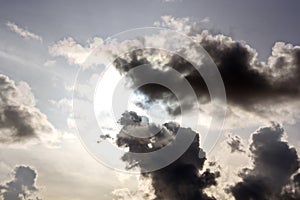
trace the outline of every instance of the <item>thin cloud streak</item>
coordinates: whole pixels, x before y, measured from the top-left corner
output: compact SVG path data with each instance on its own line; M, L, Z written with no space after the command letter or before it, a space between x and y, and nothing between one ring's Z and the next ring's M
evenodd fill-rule
M25 29L20 27L14 23L9 21L6 24L6 25L10 30L14 32L20 36L25 39L33 39L41 42L43 41L42 37Z

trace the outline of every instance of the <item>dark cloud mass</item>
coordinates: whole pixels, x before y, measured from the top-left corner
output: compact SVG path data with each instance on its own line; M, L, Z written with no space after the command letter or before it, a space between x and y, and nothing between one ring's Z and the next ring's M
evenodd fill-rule
M3 199L4 200L39 200L41 199L37 196L38 190L36 186L37 172L28 166L19 166L15 168L13 181L12 180L8 182L3 185L0 185L0 193Z
M233 40L229 37L222 35L213 35L206 31L198 33L193 30L188 34L192 37L205 49L215 62L223 79L226 91L228 102L232 105L238 106L248 111L259 112L259 107L267 104L283 102L289 100L299 99L300 95L300 47L289 44L285 44L281 42L277 42L272 49L272 53L267 62L261 62L257 60L257 52L246 44ZM166 56L167 53L161 50L136 50L123 57L115 60L115 67L122 73L128 72L129 70L142 64L152 64L153 75L157 70L164 74L166 69L171 68L175 69L181 73L189 82L202 102L207 102L209 99L207 87L204 80L189 62L177 55L170 55ZM156 84L147 84L138 90L148 97L148 103L152 101L162 100L165 102L172 102L176 101L175 96L167 89ZM192 48L188 46L181 49L187 56L194 53L188 51ZM169 113L176 115L181 113L176 108L171 108ZM140 77L135 77L131 80L135 85L140 82ZM166 62L160 62L162 57Z
M273 126L259 129L252 136L252 142L250 146L251 156L253 163L253 168L245 168L240 174L242 181L229 188L236 200L266 200L299 199L299 174L296 174L299 167L299 160L296 150L288 145L288 143L282 140L284 129L277 124L273 124Z
M196 136L191 146L175 161L166 167L149 173L142 173L143 177L151 181L156 200L215 200L215 196L222 199L221 193L213 193L213 189L222 190L229 196L237 200L300 200L300 185L299 158L295 149L284 140L284 129L279 125L273 122L272 126L258 129L252 136L249 148L249 154L252 163L251 167L245 168L238 174L240 179L235 183L225 177L226 183L217 184L218 177L222 175L222 165L216 173L204 168L206 161L205 153L199 146L199 135L190 129L181 127L172 121L159 126L152 124L134 112L125 112L119 122L123 127L117 136L116 142L119 147L127 147L129 152L144 153L155 151L169 144L176 136L177 129L184 129L186 134L194 133ZM265 62L258 60L256 51L243 41L235 41L230 37L219 34L215 34L192 25L187 24L188 19L183 20L167 17L171 24L166 23L167 27L178 28L192 38L205 49L215 63L220 73L224 83L229 109L238 118L240 113L251 112L248 116L259 115L260 119L269 120L271 115L281 113L282 104L293 107L300 99L300 46L295 46L281 42L275 42L269 57ZM139 87L137 92L142 93L146 98L136 104L147 109L153 103L159 101L163 104L170 115L181 115L180 105L193 110L195 104L183 90L176 94L168 88L157 83L174 81L179 85L183 84L183 78L188 81L202 104L208 103L210 98L205 80L188 60L178 55L183 55L187 58L198 58L201 67L209 66L209 59L199 56L201 49L191 42L184 43L180 51L173 54L162 49L142 48L152 42L176 43L176 40L169 39L167 35L161 33L156 36L140 38L133 42L133 47L136 41L140 48L115 58L114 65L119 72L127 76L128 85L134 88L144 82L149 77L153 77L153 82ZM246 153L242 140L239 136L232 136L224 143L229 146L231 153L237 152ZM143 163L131 154L125 153L121 159L127 163L129 168L138 167L142 169L147 169L147 163ZM146 64L148 68L141 73L135 73L132 69ZM133 136L141 135L145 136L154 130L159 132L154 136L139 138ZM183 76L173 77L168 72L174 69ZM184 97L182 102L178 106L178 96ZM204 105L199 112L205 111ZM209 167L217 164L213 163ZM244 121L240 125L244 125Z
M191 29L187 34L200 44L208 53L216 64L224 82L228 105L257 114L267 120L273 111L280 108L281 103L294 103L300 99L300 46L295 46L281 42L276 42L272 49L272 53L266 62L259 61L255 50L243 42L235 41L231 38L220 34L213 35L207 31L198 31L201 29ZM238 176L242 179L236 183L228 183L231 187L227 190L228 194L237 200L293 200L300 199L300 188L299 159L296 150L283 140L284 130L280 125L274 123L271 127L260 128L252 136L252 141L249 149L253 167L243 169ZM189 200L204 199L216 199L205 194L204 189L217 184L216 178L223 174L202 170L205 162L205 157L199 157L199 139L198 134L194 142L180 158L168 166L157 171L143 174L143 176L151 180L157 200L174 200L185 199ZM206 103L210 101L207 87L203 79L195 68L188 61L176 54L171 54L163 50L151 49L141 49L130 52L114 61L114 65L119 72L128 76L128 82L133 87L142 83L146 76L151 76L155 79L172 79L167 72L172 68L182 74L182 77L175 80L180 84L184 78L190 83L201 103ZM142 118L134 113L126 112L120 121L123 127L117 138L117 145L128 147L130 152L147 152L154 151L166 145L175 137L179 126L171 122L159 127L155 125L142 123ZM167 88L158 84L146 84L137 90L146 96L145 102L138 102L139 106L147 108L153 102L160 101L167 106L167 110L172 116L181 114L176 96ZM138 134L153 127L162 129L156 137L139 139L126 135L125 131L134 132ZM231 149L231 153L238 152L245 153L240 136L233 136L226 143ZM140 166L138 160L126 154L122 158L131 167L138 166L142 168L147 166ZM198 53L190 49L195 49L191 43L182 48L181 54L195 57ZM132 69L148 63L149 67L142 75L127 72ZM189 98L185 98L183 104L192 109L195 102L191 102ZM202 67L208 64L206 59L202 59ZM185 97L184 90L181 95ZM225 189L216 187L221 190Z
M211 173L210 169L204 169L204 164L206 160L205 154L199 146L199 135L197 134L192 144L182 156L166 167L150 173L142 173L143 178L150 179L153 187L156 200L178 200L176 199L194 200L207 199L212 200L217 198L205 193L204 189L213 186L218 190L224 190L236 200L296 200L300 199L300 184L299 159L296 149L292 147L283 139L285 134L284 130L279 124L273 123L272 126L258 129L252 136L252 140L249 146L250 153L250 157L252 161L252 167L244 168L239 174L241 180L235 183L226 183L233 185L228 188L219 187L217 183L217 178L222 175L222 170ZM118 146L127 146L131 152L147 152L154 151L168 144L176 135L176 131L180 128L178 124L170 122L163 125L157 135L147 138L138 139L127 132L136 132L137 136L141 132L149 130L151 126L157 126L152 124L148 124L143 123L142 117L133 112L125 112L121 120L123 128L117 136L117 142ZM237 136L229 137L228 145L232 147L231 152L245 152L241 145L241 138ZM147 168L147 165L140 165L139 160L128 154L124 154L122 160L128 163L129 168L138 166L141 168ZM190 128L189 132L194 132Z
M199 135L189 129L182 128L188 133L196 134L194 141L184 154L182 155L175 161L166 167L153 172L143 173L142 176L150 179L153 187L156 200L212 200L216 198L208 196L204 191L204 189L217 184L216 178L219 176L219 172L212 172L208 169L204 170L204 164L206 159L203 150L199 148ZM176 133L180 127L178 124L171 122L164 124L160 127L156 125L143 122L142 117L133 112L125 112L119 122L124 126L117 136L117 142L118 146L125 146L129 148L130 152L135 152L144 153L154 151L166 145L176 137ZM147 165L141 164L135 157L125 154L122 158L126 163L127 161L129 167L139 166L141 168L147 168ZM157 130L159 127L160 131L154 136L147 138L138 138L131 136L132 134L137 135L142 131Z

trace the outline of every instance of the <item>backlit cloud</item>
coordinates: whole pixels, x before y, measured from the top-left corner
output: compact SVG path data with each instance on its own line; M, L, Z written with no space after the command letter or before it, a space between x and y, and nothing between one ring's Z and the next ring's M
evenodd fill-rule
M253 163L253 168L246 168L239 174L242 180L230 188L230 192L232 193L236 200L265 199L279 200L286 199L300 199L298 179L299 175L295 175L299 168L299 159L295 148L289 146L289 144L282 139L284 132L283 128L279 124L274 124L270 127L259 128L252 136L252 142L250 145L251 156Z
M5 144L17 143L34 142L44 142L47 144L55 144L58 140L60 136L59 132L58 132L48 120L46 115L42 113L39 109L35 107L35 99L28 84L25 82L20 82L17 84L6 76L2 74L0 76L0 128L1 132L0 139L0 143Z
M28 166L19 166L15 168L14 173L14 178L10 181L2 185L0 185L0 195L2 196L3 200L22 200L29 199L42 200L37 196L38 192L38 188L36 186L37 172L30 167Z

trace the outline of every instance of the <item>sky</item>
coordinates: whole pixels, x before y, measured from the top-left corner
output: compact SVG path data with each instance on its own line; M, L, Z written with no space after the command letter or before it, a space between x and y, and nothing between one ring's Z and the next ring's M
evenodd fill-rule
M73 200L90 199L113 200L130 199L224 199L297 199L300 195L297 152L300 148L299 82L300 78L300 29L298 25L300 2L296 0L277 1L156 0L68 1L0 0L0 197L4 200L39 199ZM159 169L152 171L153 158L142 159L126 152L117 156L112 148L104 145L112 144L114 148L127 149L141 153L149 153L167 145L179 129L188 135L194 135L185 151ZM223 82L217 89L219 95L215 104L209 104L209 84L193 71L188 60L201 59L200 65L215 67ZM128 101L123 101L127 83L131 84L130 92L149 77L153 77L169 85L178 84L178 97L164 88L153 85L139 89ZM177 48L176 44L182 48L177 51L184 59L162 49L134 51L135 46L142 47L148 46ZM115 107L129 102L128 112L121 108L115 120L111 121L110 111L111 101ZM181 124L182 130L178 125L181 116L177 109L180 96L186 112L181 110L187 124ZM194 90L200 103L200 109L195 109L195 101L183 84ZM126 73L131 74L119 88L120 96L116 96L114 88ZM158 129L158 134L150 139L133 137ZM224 126L220 123L209 130L212 115L224 121ZM226 95L226 117L219 102L223 102L222 87ZM214 141L214 148L202 148L205 139ZM147 71L133 71L139 65L149 64ZM140 29L147 27L162 27L171 32L161 32L157 29ZM182 74L181 78L171 78L178 73L165 74L174 69ZM139 39L133 38L134 34L143 32ZM113 61L107 72L107 60ZM195 117L200 117L200 123L195 123ZM214 76L211 83L216 83L218 79ZM141 165L135 168L135 161ZM93 128L97 123L99 130ZM200 55L208 56L204 60ZM125 133L133 134L130 138ZM210 134L204 136L208 129ZM125 171L126 166L131 170ZM165 70L156 66L163 66Z

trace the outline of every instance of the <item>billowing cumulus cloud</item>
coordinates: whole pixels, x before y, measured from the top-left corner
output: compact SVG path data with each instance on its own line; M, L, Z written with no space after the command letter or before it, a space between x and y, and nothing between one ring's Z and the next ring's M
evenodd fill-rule
M199 44L206 50L218 67L224 83L229 106L228 106L230 121L230 125L235 126L240 122L245 120L243 118L250 115L260 120L267 120L286 121L292 123L296 118L300 117L299 103L300 93L299 83L300 77L300 47L289 44L278 42L273 46L271 54L267 61L262 62L257 59L257 52L244 42L234 40L230 37L220 34L214 34L207 30L203 30L202 22L191 22L189 18L175 18L171 16L163 16L161 21L155 23L156 25L177 30L186 34ZM162 32L160 34L154 35L147 35L134 39L125 41L120 43L113 41L109 43L104 42L99 37L89 41L87 45L78 44L73 38L66 38L58 42L49 48L50 53L54 56L62 56L68 59L71 64L78 64L84 67L88 67L92 66L90 62L98 64L103 63L103 56L110 59L115 58L114 64L121 74L126 74L132 69L143 64L151 65L145 75L156 78L155 74L159 73L162 78L165 73L166 80L168 77L168 69L176 69L187 80L194 90L200 101L203 105L209 102L210 98L206 84L204 80L189 62L176 54L172 54L163 50L153 49L142 49L146 46L158 43L164 43L172 45L175 39ZM151 103L159 101L163 102L169 114L176 116L180 114L180 107L174 94L167 88L157 84L147 84L137 90L146 96L145 102L137 102L137 105L145 108L149 107ZM202 61L202 65L206 65L205 60L201 60L201 56L193 43L188 43L181 47L180 53L190 58L195 58ZM139 75L129 77L132 89L145 79ZM180 104L193 109L195 104L186 95L185 101ZM120 54L122 48L130 51L127 54ZM86 60L91 55L91 51L95 53L95 58ZM204 108L199 112L204 112L210 115L209 111ZM102 57L97 59L97 52L101 52ZM180 84L183 80L176 80ZM132 51L133 47L139 49Z
M220 34L213 34L208 31L201 29L199 23L190 23L188 18L175 19L169 16L164 16L160 25L182 31L192 38L206 50L218 67L224 83L230 112L232 118L251 113L261 119L268 119L273 117L279 120L292 122L294 118L299 117L299 104L297 101L300 97L299 87L300 73L300 47L281 42L277 42L272 49L272 53L266 62L257 61L257 52L244 42L235 41L230 37ZM204 80L189 62L175 54L172 55L162 50L148 49L140 49L128 53L117 58L114 63L117 69L123 74L140 65L147 64L151 66L147 72L147 76L156 77L157 73L168 78L168 69L172 68L180 72L183 76L190 84L199 98L200 102L205 103L209 102L209 96L207 87ZM147 84L137 90L146 96L146 101L137 105L147 107L149 103L161 101L168 106L167 111L172 115L176 115L180 114L180 105L176 104L177 98L169 89L157 84ZM170 42L168 37L162 34L152 38L145 36L140 42L145 45L156 41ZM180 53L192 57L197 57L198 52L193 51L195 45L191 43L183 46ZM129 77L133 88L143 82L144 77L135 74ZM185 102L181 102L181 105L187 105L192 109L194 102L189 101L187 97ZM284 117L279 113L287 113ZM206 65L204 60L202 66ZM181 80L176 79L180 84Z
M3 200L22 200L26 199L30 200L36 199L34 200L39 200L41 199L37 196L38 192L38 188L36 187L37 173L37 172L30 167L28 166L19 166L17 167L16 167L14 172L14 176L12 180L2 185L0 185L0 195L2 196Z
M42 113L39 109L35 107L35 100L33 95L29 86L26 82L20 82L17 84L6 76L1 74L0 77L0 132L1 130L0 139L0 143L6 144L17 143L32 142L36 141L44 142L47 144L55 144L60 135L58 131L56 131L52 124L48 120L46 115Z
M224 82L228 103L228 116L235 126L245 126L249 123L257 123L256 116L261 120L275 119L279 121L291 121L299 116L300 80L300 47L280 42L276 42L268 59L264 63L258 60L256 51L244 42L234 40L230 37L220 34L214 34L206 30L202 30L200 23L191 23L188 18L177 19L170 16L164 16L158 25L178 30L185 33L204 48L216 63ZM252 167L245 168L239 175L241 179L235 184L229 176L228 183L232 185L228 190L228 195L232 195L236 200L246 200L257 199L262 200L299 199L300 189L300 175L298 174L299 160L296 150L283 140L284 132L280 125L274 124L270 127L262 128L253 133L249 151L252 161ZM170 38L162 33L161 35L143 37L121 44L115 44L110 46L102 42L99 51L106 51L107 55L111 54L116 58L113 64L120 73L125 75L131 70L143 64L150 64L145 74L134 74L128 77L128 82L133 87L140 84L146 76L156 77L156 73L168 80L172 79L166 72L171 69L175 69L182 74L182 79L175 79L180 84L184 77L193 88L202 105L200 112L207 112L204 105L208 103L210 99L206 84L203 79L189 62L175 54L171 54L163 50L142 48L148 44L159 42L171 42ZM150 180L155 200L166 199L214 199L213 195L208 195L204 190L216 185L219 172L212 172L204 167L206 158L204 153L199 147L199 137L196 133L195 140L185 153L177 160L165 168L149 173L142 173L143 178ZM155 151L169 144L176 136L176 131L180 128L178 124L171 122L159 126L151 123L146 119L133 112L125 112L119 122L123 127L116 139L117 146L128 148L130 152L145 153ZM166 106L170 115L179 116L180 111L176 96L168 88L155 84L147 84L137 90L145 96L146 101L137 103L138 106L145 108L155 102L160 101ZM86 67L85 60L95 49L92 42L85 46L76 43L74 39L69 38L58 42L49 49L52 55L66 57L71 64L77 64ZM231 152L245 152L240 136L233 136L227 143L231 148ZM137 158L125 153L122 158L128 165L128 169L138 166L142 169L147 169L147 165L143 165ZM191 43L183 46L180 53L198 58L199 52L193 51L195 46ZM118 55L121 45L139 47L139 49L123 55ZM116 191L120 196L121 200L125 194L128 198L133 198L132 194L126 189ZM139 138L133 137L138 135L147 136L149 131L160 130L155 136ZM187 97L183 103L192 110L194 102ZM234 117L242 119L242 123L234 122ZM183 128L187 134L195 132L187 128ZM100 139L113 139L108 135L103 135ZM147 199L147 196L139 196L138 199L143 198ZM224 188L213 187L222 191ZM206 64L204 59L202 66Z
M239 107L247 111L255 112L262 116L264 111L262 107L266 104L293 101L300 97L299 87L300 73L300 47L282 43L276 43L272 51L272 56L270 56L267 63L257 61L257 54L252 48L245 44L233 40L229 37L222 35L212 35L205 31L198 33L194 33L194 39L202 45L212 58L218 67L225 86L228 101L231 105ZM159 71L164 74L167 68L173 68L183 74L195 91L199 98L209 98L207 88L203 78L197 72L191 64L181 57L177 55L172 55L168 63L159 66L151 60L149 54L164 54L164 52L144 50L138 50L131 53L124 58L118 58L115 62L116 67L123 73L143 64L151 64L153 68L153 75ZM139 91L146 95L151 100L165 100L175 101L175 98L166 99L165 97L171 94L170 90L158 85L153 84L149 84L140 88ZM137 85L139 84L139 77L135 77L131 80ZM188 55L190 47L182 48Z
M251 157L253 161L253 168L246 168L239 174L242 180L230 188L230 191L237 200L247 200L256 199L265 200L270 199L274 200L289 199L299 199L299 186L298 179L299 175L295 175L299 168L299 159L295 148L289 146L289 144L282 139L284 132L283 128L277 124L273 124L272 126L258 129L252 136L252 142L250 146ZM295 188L289 190L287 188Z
M199 148L199 135L190 129L182 128L186 134L191 134L196 135L194 140L190 147L175 161L166 167L153 172L146 173L142 173L143 178L150 179L155 195L155 199L174 200L192 200L196 199L209 200L215 199L204 192L204 189L217 184L217 177L219 177L219 172L212 172L208 169L203 169L206 158L203 150ZM155 151L169 144L174 139L179 128L181 128L178 124L171 122L164 124L160 127L154 124L150 124L140 116L133 112L125 112L119 122L124 126L117 136L117 145L123 147L128 147L130 152L145 153ZM145 163L139 162L138 158L125 153L122 159L128 163L128 168L138 166L142 169L147 169L147 162L152 163L151 159ZM145 138L141 138L133 137L132 135L140 136L152 130L160 130L157 134L151 137Z
M205 157L199 155L206 155L199 147L199 137L197 135L193 143L183 155L177 160L168 166L156 171L142 174L142 178L150 180L151 187L149 194L154 193L155 197L149 198L145 194L142 199L216 199L214 196L214 190L225 190L227 194L221 194L227 198L233 198L237 200L250 200L254 199L265 200L295 200L300 198L299 158L295 148L290 146L284 139L285 133L283 129L280 125L273 123L272 126L258 129L251 137L251 142L249 146L249 154L252 161L251 167L242 169L239 175L240 179L236 183L232 183L233 177L228 178L227 183L217 184L218 177L222 175L222 170L223 166L220 166L219 171L213 172L209 169L204 170ZM176 123L166 123L156 137L138 139L129 135L140 135L140 132L148 132L151 125L142 120L142 117L133 112L125 112L120 121L124 127L117 136L117 142L118 146L127 146L131 152L147 152L154 151L169 143L175 135L179 127ZM237 136L231 136L227 142L231 147L232 152L245 152L242 143L241 138ZM122 159L128 163L129 168L138 166L147 168L147 166L139 165L139 161L130 155L125 153ZM133 200L137 195L128 190L118 193L120 199L131 196ZM208 188L209 194L204 192ZM219 199L222 199L218 194Z
M6 25L9 29L17 34L22 37L26 39L32 39L37 40L41 42L43 41L42 37L25 29L20 27L14 23L12 22L7 22Z
M154 195L153 189L151 185L151 180L150 180L146 178L140 178L139 181L137 190L133 191L127 188L115 189L112 193L113 197L114 196L113 200L129 200L127 199L134 200L152 200L156 198L155 193Z

